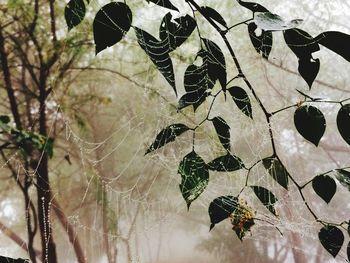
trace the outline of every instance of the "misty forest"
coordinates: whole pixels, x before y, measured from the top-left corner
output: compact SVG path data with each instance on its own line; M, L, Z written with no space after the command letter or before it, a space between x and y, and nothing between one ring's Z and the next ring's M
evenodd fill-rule
M238 0L215 1L197 0L46 0L0 0L0 262L35 263L239 263L317 263L350 262L350 187L350 49L349 2L340 0L296 1L257 0L253 2Z

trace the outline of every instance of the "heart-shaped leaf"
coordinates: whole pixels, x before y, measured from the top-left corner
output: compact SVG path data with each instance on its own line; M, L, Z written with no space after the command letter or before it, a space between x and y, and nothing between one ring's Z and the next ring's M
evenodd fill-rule
M250 10L255 13L256 12L268 12L270 11L261 5L253 2L246 2L239 0L238 1L238 3L242 6Z
M147 2L151 2L157 5L167 8L172 10L179 11L178 8L173 5L170 1L171 0L147 0Z
M275 211L274 204L278 201L277 199L270 191L263 187L259 186L251 186L255 194L265 207L272 213L276 216L277 216L276 209Z
M178 169L178 173L181 175L182 181L180 185L179 185L182 195L185 200L187 204L188 209L193 201L204 191L208 184L209 178L209 172L207 167L203 159L194 151L186 155L181 162Z
M218 23L226 28L227 28L227 24L223 17L222 17L220 13L219 13L214 9L210 7L206 6L202 7L201 8L202 12L207 16L214 20L214 21Z
M230 128L226 121L220 117L215 117L211 120L213 124L220 141L224 148L228 151L230 151Z
M345 104L344 106L343 104L339 111L337 117L337 124L338 130L344 140L350 145L350 104Z
M228 154L219 157L215 159L208 163L208 168L211 170L222 172L224 172L235 171L245 167L242 161L239 157L232 155L228 153Z
M120 41L130 28L132 21L132 13L129 7L125 3L121 2L112 2L102 7L97 13L93 22L93 27L94 39L96 47L96 54L105 49L115 44Z
M319 239L323 247L334 257L338 254L343 244L344 240L344 236L341 230L335 226L327 225L322 228L319 232Z
M228 89L229 92L237 106L243 113L252 119L253 119L252 113L252 109L250 100L248 95L245 91L245 90L239 87L235 86Z
M315 38L315 42L316 41L322 45L336 53L341 56L345 59L350 62L350 48L349 50L350 42L350 35L341 32L333 31L328 31L322 33Z
M229 196L221 196L217 198L216 198L210 203L208 211L210 219L211 224L210 226L210 230L217 224L226 219L234 212L238 205L238 201L237 197Z
M311 142L316 146L318 146L319 142L323 135L325 131L326 127L326 122L323 114L320 110L313 106L305 105L300 107L295 111L294 118L294 123L297 130L305 139Z
M164 45L164 43L158 40L151 35L145 31L139 28L135 27L136 37L137 35L139 45L143 49L160 72L165 78L172 87L177 96L177 93L175 83L175 79L172 61L168 53L169 51L169 45Z
M190 128L183 124L179 123L175 124L173 124L163 129L156 137L155 141L149 147L145 154L147 154L155 150L160 148L166 144L175 140L177 138L176 137L189 130Z
M336 172L335 176L338 181L339 181L342 186L346 187L350 192L350 172L343 169L337 169Z
M65 9L65 17L66 23L68 27L68 30L70 30L82 22L85 16L86 10L84 0L70 0L66 6Z
M307 58L309 59L300 59L299 62L298 70L303 79L306 81L310 89L311 89L311 87L318 74L320 67L320 63L319 59Z
M336 184L334 180L334 179L327 175L317 175L312 181L312 186L317 195L321 197L327 204L329 203L336 192Z
M269 173L273 178L273 179L286 189L288 189L288 178L289 174L288 172L281 162L275 157L270 157L263 159L262 162L265 168L266 169L267 169Z
M258 36L256 33L257 25L253 22L252 22L248 24L248 34L249 32L250 39L255 49L258 53L262 55L263 58L268 59L270 53L272 49L273 40L273 36L271 31L268 31L262 30L260 35Z
M298 27L302 22L304 20L298 19L297 19L289 21L284 21L283 18L276 14L275 14L268 12L262 12L264 13L259 13L255 15L254 20L255 24L261 29L267 31L279 31L286 30Z

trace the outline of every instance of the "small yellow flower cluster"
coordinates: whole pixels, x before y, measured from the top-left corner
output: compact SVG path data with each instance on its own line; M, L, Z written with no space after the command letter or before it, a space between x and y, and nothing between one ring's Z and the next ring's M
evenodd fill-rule
M233 229L241 240L245 235L246 232L250 230L251 226L255 225L254 224L254 221L255 213L250 206L248 206L246 201L242 199L239 200L239 205L231 215L230 214L231 223L233 226L232 230Z

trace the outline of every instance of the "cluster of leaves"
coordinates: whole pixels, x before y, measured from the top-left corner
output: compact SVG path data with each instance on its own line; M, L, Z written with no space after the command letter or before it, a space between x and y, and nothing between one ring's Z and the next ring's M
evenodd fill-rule
M96 50L96 54L117 43L133 28L140 46L167 81L177 95L174 70L170 54L184 43L198 25L194 17L186 15L173 18L170 12L163 17L160 25L158 38L139 28L132 25L132 11L125 2L112 2L102 7L96 14L93 24L93 31ZM303 23L301 19L286 21L278 15L272 13L260 4L238 0L239 5L253 12L253 18L238 24L245 24L253 47L264 59L268 59L273 45L273 35L282 31L285 42L298 59L298 71L310 89L320 70L320 60L313 57L313 53L319 51L321 45L329 49L350 61L350 52L348 48L350 41L350 35L333 31L324 32L315 37L298 28ZM209 119L210 107L207 118L193 129L182 123L173 124L158 132L154 142L147 148L146 155L173 141L182 134L189 131L194 132L205 121L211 121L225 152L226 153L207 163L194 149L183 158L179 165L178 172L181 177L180 191L189 208L192 202L200 196L209 184L209 171L224 172L231 172L243 169L248 171L247 178L251 168L246 168L241 159L232 154L230 139L230 127L224 119L218 116ZM203 38L199 35L201 44L195 59L201 58L202 63L199 65L194 62L187 67L184 76L184 85L185 93L179 98L178 105L179 110L189 106L195 111L209 96L213 97L212 105L218 93L228 91L236 105L247 116L253 120L252 106L248 94L243 88L235 86L227 88L228 83L236 78L244 77L246 83L249 83L238 68L239 74L228 82L225 57L220 47L211 40ZM248 207L238 202L238 197L222 196L213 200L209 206L210 229L223 220L229 218L238 237L242 239L254 224L254 218ZM305 138L317 147L326 129L326 122L323 113L313 105L306 104L297 106L294 116L295 128ZM287 190L290 177L301 192L304 186L300 187L286 169L274 150L273 154L257 162L261 162L273 179ZM319 221L325 225L319 232L320 242L334 258L338 253L344 241L343 233L337 226ZM336 184L329 172L317 176L311 180L313 189L328 204L336 191ZM66 5L65 14L66 21L69 30L78 25L84 18L88 1L80 0L72 0ZM231 29L219 12L207 6L200 7L193 1L186 1L195 7L219 32L222 37ZM345 141L350 145L350 105L342 103L337 118L338 130ZM271 191L263 187L254 185L248 186L244 186L250 188L265 207L277 217L275 204L278 200ZM334 170L336 180L349 189L350 173L344 169ZM180 11L168 0L148 0L155 4L173 11ZM268 123L271 116L263 106L250 86L249 87L258 103L265 113ZM222 88L216 95L211 95L217 80ZM305 102L323 102L302 93L305 97Z
M9 143L6 143L6 147L10 147L12 143L16 149L20 149L22 154L25 158L29 158L31 155L33 150L36 149L42 152L46 152L51 159L53 155L53 149L54 143L53 139L34 132L30 132L12 127L10 123L10 118L6 115L0 115L0 128L1 132L0 133L6 135L9 139Z

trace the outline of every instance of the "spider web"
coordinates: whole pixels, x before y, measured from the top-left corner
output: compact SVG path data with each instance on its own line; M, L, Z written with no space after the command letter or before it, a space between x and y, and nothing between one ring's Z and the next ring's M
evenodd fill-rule
M279 200L275 207L280 217L275 217L261 204L252 191L245 190L241 196L256 212L257 217L265 221L258 222L240 245L228 219L209 232L208 206L213 199L222 195L237 195L245 184L246 170L225 173L211 172L209 185L188 211L179 191L180 177L177 173L178 165L183 157L192 150L192 135L186 133L154 153L144 156L145 151L160 130L169 125L178 122L185 123L192 127L206 116L211 102L210 98L200 106L195 115L190 107L176 113L177 101L170 87L139 47L134 36L130 32L119 46L107 49L95 58L87 56L87 62L95 67L111 68L120 74L106 71L84 71L80 77L93 80L99 88L91 89L86 85L81 92L93 92L111 101L104 106L91 102L86 106L82 106L80 114L85 125L77 125L77 120L61 103L60 93L54 90L49 97L48 108L53 111L52 120L61 120L63 131L59 136L62 142L50 169L51 177L58 176L52 181L55 198L66 203L62 204L70 222L77 230L85 253L91 262L108 262L104 245L106 241L117 250L117 262L192 262L200 260L204 262L226 262L230 243L238 247L244 252L257 254L246 262L261 262L258 255L264 254L274 262L280 262L278 251L286 251L285 262L297 262L295 256L299 251L311 262L343 262L347 254L343 249L335 260L331 260L319 243L317 234L321 226L314 222L296 188L291 186L288 192L275 182L262 165L257 165L252 171L249 184L264 186L273 192ZM318 105L327 118L327 132L320 148L316 149L297 134L292 122L294 110L289 110L277 115L272 124L278 152L288 171L300 182L306 182L319 173L349 164L349 155L345 151L328 150L327 145L343 146L348 151L337 132L335 122L336 105ZM239 49L249 43L248 33L240 29L234 33L230 34L244 70L263 101L272 111L294 103L301 99L293 89L306 86L301 78L278 68L261 59L252 47ZM230 98L219 97L210 115L223 117L231 128L231 145L235 154L249 167L259 160L271 155L271 146L266 122L258 105L249 92L252 103L254 121L246 117L236 106ZM335 100L344 98L349 91L336 89L347 79L345 63L329 53L319 53L323 67L319 75L322 81L315 84L312 94ZM326 207L309 186L305 191L306 200L320 217L335 222L347 220L350 216L346 199L348 193L338 185L337 194L331 204ZM211 123L208 122L196 131L195 150L207 163L224 152ZM192 60L183 61L191 51L194 55L199 49L198 38L192 37L178 50L172 53L178 91L183 94L183 77L185 69ZM157 36L158 23L163 15L155 5L146 5L147 13L134 11L135 24ZM54 220L53 227L59 255L65 258L63 262L75 262L74 251L65 238L65 234L58 222ZM285 67L296 69L296 63L276 36L271 62ZM24 214L12 211L15 204L3 200L1 216L9 221L10 226L18 224L17 218L24 218ZM327 22L317 21L316 26L309 29L316 32L327 29ZM91 34L90 26L76 27L74 34ZM236 72L225 49L227 72ZM23 253L14 248L1 248L0 254ZM103 230L103 206L108 219L108 231ZM92 9L97 10L104 4L95 0L90 2ZM303 15L306 24L315 24L315 17ZM219 46L223 47L218 37L209 33L207 38L213 37ZM276 10L282 15L291 16L277 5ZM248 90L240 80L233 84ZM237 18L246 14L242 11L236 11ZM71 166L66 161L66 155L70 156ZM71 89L79 89L78 85L72 84ZM241 34L246 36L240 39L234 38ZM349 30L338 25L343 32ZM245 248L246 243L255 250ZM214 89L221 88L217 82ZM53 124L48 130L54 132ZM331 68L336 62L339 67ZM320 15L325 10L319 8Z

